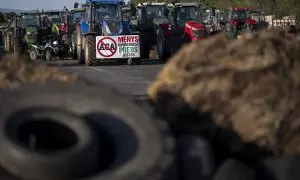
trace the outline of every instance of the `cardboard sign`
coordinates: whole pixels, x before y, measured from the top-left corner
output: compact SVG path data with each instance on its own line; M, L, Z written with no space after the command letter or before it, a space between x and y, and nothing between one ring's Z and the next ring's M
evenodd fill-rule
M140 40L139 35L125 35L121 36L97 36L96 39L96 58L99 59L103 59L124 58L140 58Z

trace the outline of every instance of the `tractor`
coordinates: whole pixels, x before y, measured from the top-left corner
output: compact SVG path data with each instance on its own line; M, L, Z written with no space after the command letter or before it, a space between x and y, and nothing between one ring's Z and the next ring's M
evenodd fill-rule
M67 9L65 7L64 10L52 10L44 12L44 16L48 16L50 18L51 24L51 33L54 37L56 35L59 39L60 40L67 44L69 44L71 40L70 36L68 32L68 27L70 19L69 13ZM43 19L43 16L42 17Z
M246 31L251 32L256 30L256 20L250 17L249 16L249 8L229 8L228 17L228 19L226 25L226 30L230 39L234 39L237 38L238 35Z
M266 20L266 17L263 12L256 10L250 10L249 13L249 17L255 20L256 21L256 25L257 27L255 28L260 29L267 28L268 26L268 24Z
M154 49L157 43L157 33L160 26L160 24L164 24L169 22L168 18L169 12L168 8L166 3L160 3L154 2L150 3L144 2L146 3L141 3L137 5L137 25L136 27L137 31L141 32L141 39L142 45L141 54L142 58L147 59L149 58L149 53L151 49Z
M21 14L22 18L22 24L25 29L26 29L26 33L24 38L25 42L25 46L26 50L31 48L30 47L37 41L37 37L40 30L39 28L40 26L40 14L38 13L23 13Z
M19 14L15 14L10 20L10 22L8 26L5 30L4 42L5 50L5 51L12 52L18 55L20 55L24 53L25 51L24 43L24 39L26 32L25 28L22 25L22 16Z
M169 11L169 22L164 23L160 24L157 33L157 52L159 60L165 61L173 54L179 50L183 44L209 37L208 36L208 32L206 27L204 23L202 23L202 5L198 3L173 3L168 5Z
M86 7L78 7L79 4L75 2L74 7L70 12L70 28L68 30L71 35L71 41L72 55L74 59L77 59L77 40L76 25L79 25L81 21L81 18L85 18ZM81 39L82 38L78 39L81 40Z
M96 65L106 60L114 60L120 62L126 60L128 64L141 64L140 51L140 33L130 31L129 21L124 21L122 17L122 6L124 6L124 1L118 0L87 0L85 5L86 9L86 18L81 18L81 22L76 26L77 40L77 57L78 63L84 63L89 66Z
M203 21L208 29L209 32L212 33L216 32L216 31L220 32L221 31L225 31L225 26L227 18L227 16L228 16L226 11L207 6L203 8L204 12L205 12L203 16Z

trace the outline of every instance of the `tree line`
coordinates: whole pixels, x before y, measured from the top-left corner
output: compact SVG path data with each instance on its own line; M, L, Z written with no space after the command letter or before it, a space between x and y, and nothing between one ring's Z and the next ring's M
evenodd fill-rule
M7 23L8 19L9 19L15 15L15 13L14 12L10 12L4 13L6 12L0 12L0 23Z
M297 21L298 20L300 19L300 0L179 0L179 2L197 2L201 3L220 9L227 9L227 8L236 6L237 7L248 7L259 10L263 12L267 15L275 15L277 19L283 16L296 16ZM143 2L150 2L147 0L132 0L131 2L135 3L135 4ZM156 2L173 2L170 0L159 0Z

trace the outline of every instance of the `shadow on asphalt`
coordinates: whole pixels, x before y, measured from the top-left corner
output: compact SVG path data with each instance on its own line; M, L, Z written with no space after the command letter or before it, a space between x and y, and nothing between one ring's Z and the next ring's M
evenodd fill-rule
M83 66L83 64L78 64L76 61L72 60L67 60L55 61L55 60L46 64L50 65L48 66L65 67L70 67ZM111 66L128 65L126 62L122 63L113 61L105 61L98 65L96 66ZM157 60L143 60L141 65L151 65L160 64L164 64L164 62ZM137 65L133 65L131 66L135 66Z

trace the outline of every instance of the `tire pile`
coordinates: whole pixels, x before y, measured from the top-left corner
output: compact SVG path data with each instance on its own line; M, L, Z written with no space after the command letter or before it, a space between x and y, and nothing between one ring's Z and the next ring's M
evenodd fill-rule
M0 103L0 178L10 180L166 180L270 180L280 179L288 180L299 179L298 142L298 114L296 110L300 101L298 89L299 81L298 43L285 40L280 31L261 32L260 37L251 37L237 41L229 41L221 34L207 40L190 44L184 48L171 59L150 87L148 93L151 110L145 112L142 107L144 97L139 97L138 102L107 87L89 82L75 75L61 72L56 69L17 57L7 57L0 65Z

